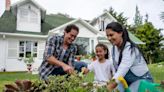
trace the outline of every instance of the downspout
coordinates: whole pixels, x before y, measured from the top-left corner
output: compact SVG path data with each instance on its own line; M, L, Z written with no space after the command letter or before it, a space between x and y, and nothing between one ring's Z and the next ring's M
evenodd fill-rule
M4 46L4 51L5 49L4 54L4 67L3 72L6 72L6 43L5 39L6 41L6 36L7 35L3 34Z

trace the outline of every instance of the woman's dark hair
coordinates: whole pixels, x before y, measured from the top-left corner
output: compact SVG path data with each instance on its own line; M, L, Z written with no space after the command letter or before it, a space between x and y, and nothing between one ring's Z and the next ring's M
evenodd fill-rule
M78 32L79 32L79 28L75 25L73 24L71 24L67 26L64 30L67 34L68 33L73 29L77 31Z
M97 47L101 47L105 50L103 51L107 51L107 53L105 55L105 59L108 59L109 57L109 52L108 47L104 44L100 43L96 45L96 49Z
M118 65L121 63L122 57L122 53L124 49L126 42L130 42L131 45L130 49L131 47L131 53L135 51L135 47L139 49L140 53L141 53L145 60L146 62L146 60L141 51L136 44L132 41L131 40L129 37L128 32L125 27L123 27L120 23L116 22L112 22L108 24L106 28L107 29L111 29L116 32L121 33L122 31L122 34L123 42L120 48L119 62Z

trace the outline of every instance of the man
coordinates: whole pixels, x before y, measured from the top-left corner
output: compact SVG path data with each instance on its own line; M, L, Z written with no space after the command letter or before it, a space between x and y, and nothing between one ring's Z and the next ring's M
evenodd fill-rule
M50 75L58 75L71 74L74 70L73 66L74 62L74 60L76 53L77 49L75 45L72 43L75 39L77 36L79 32L79 28L75 25L71 24L72 25L68 25L64 30L64 35L62 36L53 36L49 37L47 41L46 40L46 45L44 53L43 61L39 69L39 74L41 78L42 79L47 80L47 77Z

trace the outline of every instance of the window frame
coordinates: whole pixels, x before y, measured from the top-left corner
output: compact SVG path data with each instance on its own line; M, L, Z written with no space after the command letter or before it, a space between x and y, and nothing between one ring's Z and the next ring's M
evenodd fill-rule
M19 48L18 51L18 57L21 58L35 57L37 58L38 56L38 52L37 54L38 50L38 41L34 41L24 40L19 40L18 45L19 43L18 48ZM30 43L30 56L27 56L27 48L28 50L27 45L29 41ZM21 42L25 43L24 44L22 47L20 43ZM20 47L23 48L24 51L22 51L21 52ZM20 56L21 53L23 53L23 56ZM33 50L36 49L36 51ZM36 43L36 47L35 45ZM34 55L35 54L37 55Z

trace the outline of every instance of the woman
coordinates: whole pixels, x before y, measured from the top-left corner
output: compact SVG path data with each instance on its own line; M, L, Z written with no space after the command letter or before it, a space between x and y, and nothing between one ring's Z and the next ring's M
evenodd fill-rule
M146 63L146 60L138 47L135 43L131 41L128 35L128 33L126 29L122 27L122 25L116 22L111 22L113 23L108 24L106 28L106 34L109 41L113 44L112 53L112 57L114 66L116 70L116 72L113 77L116 81L109 84L108 87L108 88L113 89L118 85L118 90L119 88L121 92L124 90L120 89L120 82L117 80L119 76L123 76L127 82L129 86L131 91L134 92L138 92L138 87L141 80L145 80L153 82L153 79L150 73Z

